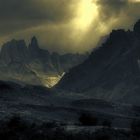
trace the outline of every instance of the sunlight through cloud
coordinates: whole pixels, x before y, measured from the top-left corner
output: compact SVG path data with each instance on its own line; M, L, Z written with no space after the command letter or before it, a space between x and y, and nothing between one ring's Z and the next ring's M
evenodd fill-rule
M97 6L93 0L81 0L78 5L77 11L75 12L77 12L76 17L74 20L75 27L79 30L84 31L86 31L93 21L93 20L97 18L98 13Z

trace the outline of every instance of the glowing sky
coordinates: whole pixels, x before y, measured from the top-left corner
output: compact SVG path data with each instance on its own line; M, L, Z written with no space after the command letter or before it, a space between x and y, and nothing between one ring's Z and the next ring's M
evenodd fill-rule
M140 0L128 0L131 2L140 2Z
M123 28L127 29L132 28L133 24L140 18L140 0L0 0L0 45L4 42L13 38L20 39L24 38L27 42L34 35L38 37L41 47L47 49L54 51L65 52L84 52L93 49L97 44L102 37L109 33L112 29Z
M84 30L84 31L88 29L94 19L98 18L97 17L98 12L96 4L91 0L79 0L79 3L78 3L76 12L77 14L74 20L74 25L75 23L74 27L80 30Z

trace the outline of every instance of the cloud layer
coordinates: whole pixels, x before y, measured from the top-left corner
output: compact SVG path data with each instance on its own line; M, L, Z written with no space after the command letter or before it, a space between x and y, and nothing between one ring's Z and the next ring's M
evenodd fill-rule
M126 28L124 29L132 28L133 24L140 18L140 2L135 2L131 0L91 0L84 0L95 4L96 5L98 14L96 18L93 18L92 24L84 31L76 29L75 27L74 21L79 21L74 19L76 18L78 19L77 15L77 11L80 7L80 2L85 1L83 0L0 0L0 38L1 44L6 41L13 38L24 38L28 41L31 36L35 35L39 38L41 47L54 51L65 52L84 52L89 50L95 47L101 37L107 34L114 28ZM90 17L95 16L95 13L91 13Z

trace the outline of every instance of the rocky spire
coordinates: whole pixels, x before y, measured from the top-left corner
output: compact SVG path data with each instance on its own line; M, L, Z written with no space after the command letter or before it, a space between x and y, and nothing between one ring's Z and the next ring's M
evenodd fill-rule
M140 20L138 20L134 26L134 32L137 37L140 38Z
M31 47L34 49L39 49L39 47L38 42L36 37L34 36L33 38L32 36L30 48Z
M35 58L39 56L39 50L40 50L37 39L34 35L34 37L32 37L31 42L29 45L29 53L32 58Z

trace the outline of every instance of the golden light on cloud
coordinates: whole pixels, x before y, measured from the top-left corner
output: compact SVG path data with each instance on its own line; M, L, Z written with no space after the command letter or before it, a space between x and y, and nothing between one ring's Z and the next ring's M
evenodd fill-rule
M77 7L78 7L76 13L77 11L76 16L74 20L74 22L76 29L83 31L87 30L89 26L90 26L94 19L96 19L98 14L97 6L93 0L80 0L80 1Z
M131 2L140 2L140 0L128 0Z

